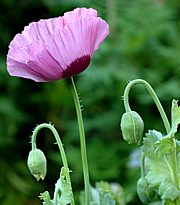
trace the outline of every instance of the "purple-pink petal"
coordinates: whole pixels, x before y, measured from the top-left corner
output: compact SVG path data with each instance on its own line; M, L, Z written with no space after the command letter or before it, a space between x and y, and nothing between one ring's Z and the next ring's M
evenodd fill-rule
M78 8L76 9L72 12L73 11L67 12L65 13L63 17L65 24L68 24L77 20L78 19L82 18L95 17L97 16L97 11L95 9L89 8L91 9L82 8Z
M63 17L59 17L45 20L41 20L38 22L34 22L25 27L23 32L21 34L17 34L9 45L9 49L7 57L7 66L9 74L13 76L17 76L31 79L37 82L44 82L57 80L77 74L81 72L87 68L89 64L94 52L107 36L109 32L109 28L107 23L99 17L97 17L97 13L95 9L78 8L73 11L65 13Z

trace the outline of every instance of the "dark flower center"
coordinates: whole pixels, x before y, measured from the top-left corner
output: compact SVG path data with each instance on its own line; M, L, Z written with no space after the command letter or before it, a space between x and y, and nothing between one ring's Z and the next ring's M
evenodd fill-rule
M81 57L76 59L68 66L67 67L63 72L63 76L64 78L66 77L70 77L83 71L87 68L89 64L91 59L90 55L85 55Z

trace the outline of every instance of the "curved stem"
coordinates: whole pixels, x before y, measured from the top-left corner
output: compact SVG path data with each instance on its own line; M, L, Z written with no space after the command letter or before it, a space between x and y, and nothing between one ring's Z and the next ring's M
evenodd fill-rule
M43 128L47 128L51 130L56 140L58 147L59 148L63 163L63 166L67 169L69 170L68 165L68 164L64 148L58 133L54 127L53 125L47 123L43 123L39 125L34 129L31 141L32 143L32 150L36 149L36 140L38 132ZM68 183L72 184L71 183L71 182L69 173L68 172L67 179ZM73 196L72 199L72 205L75 205L74 198Z
M126 87L124 93L124 104L126 112L132 111L131 110L131 109L129 105L129 98L128 98L131 87L136 84L140 84L144 85L153 99L158 109L162 119L167 133L171 132L170 131L170 125L168 119L160 102L156 94L151 86L145 81L141 79L135 79L137 80L130 81L130 82Z
M80 138L81 152L82 163L84 179L85 187L85 205L90 205L90 186L89 177L88 164L87 160L86 145L85 136L83 120L82 115L81 108L78 96L75 85L73 78L71 77L72 84L71 89L75 105L77 116L78 123L79 129Z

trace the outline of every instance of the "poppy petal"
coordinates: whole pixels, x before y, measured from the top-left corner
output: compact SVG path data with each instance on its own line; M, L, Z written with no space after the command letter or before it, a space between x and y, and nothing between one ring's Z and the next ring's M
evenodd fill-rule
M9 45L9 49L7 57L7 68L10 75L22 77L31 79L37 82L43 82L57 80L77 74L86 69L89 64L94 52L103 41L110 31L107 23L99 17L97 17L97 11L93 9L78 8L73 11L65 13L63 17L58 17L31 23L25 27L23 32L21 34L17 34Z

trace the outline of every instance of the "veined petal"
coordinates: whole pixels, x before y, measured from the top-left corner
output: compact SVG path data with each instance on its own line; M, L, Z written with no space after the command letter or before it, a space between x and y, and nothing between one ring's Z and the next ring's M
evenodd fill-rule
M77 20L81 18L96 17L97 15L97 11L95 9L89 8L91 9L83 8L78 8L74 10L75 11L66 12L63 17L65 24L68 24Z
M25 78L33 80L37 82L43 82L42 77L41 75L36 72L28 65L24 63L18 62L13 59L12 59L9 57L7 57L7 61L9 62L7 68L10 75L20 77L18 76Z
M27 64L25 63L30 60L35 60L37 59L37 55L43 50L43 45L39 43L35 42L32 42L32 43L18 47L19 46L11 46L8 53L8 57L12 59L15 59L15 61L19 61L19 62ZM9 64L8 60L7 63L8 64ZM15 45L15 42L14 43Z
M65 13L63 17L58 17L31 23L25 27L23 32L21 34L17 34L9 45L9 49L7 57L7 68L10 75L28 78L40 82L56 80L71 76L79 73L86 69L89 64L94 52L99 46L108 34L109 30L108 24L103 20L97 16L97 11L93 9L78 8L73 11Z
M12 49L16 48L18 49L19 48L23 48L23 47L31 44L33 42L30 41L21 34L19 34L15 35L15 36L11 42L9 46L9 47L11 51L11 47Z
M96 34L93 35L95 35L94 40L95 38L94 45L94 51L98 49L100 45L108 35L109 33L109 27L107 23L105 21L98 17L97 19L96 17Z
M64 69L77 59L81 58L83 56L90 56L90 59L91 58L95 50L97 49L109 32L109 28L106 22L101 19L96 17L97 18L83 18L69 24L66 24L64 28L58 33L53 36L53 40L48 43L47 47L53 57L58 61L59 61L63 68ZM99 31L102 30L102 32Z
M29 58L29 60L25 62L18 62L16 61L12 58L8 57L8 72L13 76L20 76L25 78L29 78L37 82L44 82L57 80L62 78L63 74L63 70L61 66L50 54L46 49L42 49L37 55L36 58ZM30 77L28 77L28 72L30 75Z
M64 22L62 17L57 17L55 18L48 19L44 20L41 20L37 22L33 22L29 24L30 25L25 27L23 33L22 31L22 35L26 37L29 41L34 42L34 41L36 42L38 41L45 44L48 43L49 39L53 38L52 37L52 34L60 32L58 31L64 27Z
M34 68L38 68L39 73L43 76L44 82L47 81L52 81L57 80L62 78L63 68L62 68L60 63L53 58L47 49L43 49L38 55L36 61L29 61L28 64L29 65ZM35 71L38 69L34 69Z

